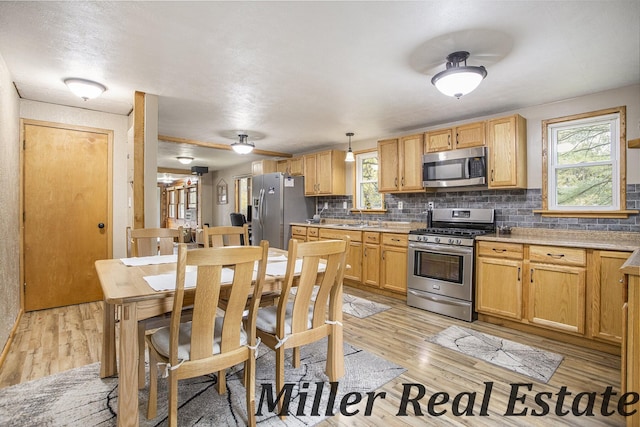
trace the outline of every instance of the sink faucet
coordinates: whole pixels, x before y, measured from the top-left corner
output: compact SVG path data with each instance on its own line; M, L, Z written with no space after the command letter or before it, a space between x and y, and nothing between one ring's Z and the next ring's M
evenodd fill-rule
M365 224L363 216L363 212L362 209L358 208L357 209L360 213L360 220L359 224L362 225L364 225Z

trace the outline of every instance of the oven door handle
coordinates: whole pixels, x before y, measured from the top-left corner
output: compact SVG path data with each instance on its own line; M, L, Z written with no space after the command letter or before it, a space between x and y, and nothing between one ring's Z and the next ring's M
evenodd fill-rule
M409 243L409 248L416 250L420 250L449 255L469 255L473 253L473 247L464 247L441 245L436 245L421 243Z
M469 306L469 302L462 302L452 301L448 299L444 299L428 295L424 293L416 291L409 289L407 292L415 296L442 304L450 305L455 306L461 306L465 307Z

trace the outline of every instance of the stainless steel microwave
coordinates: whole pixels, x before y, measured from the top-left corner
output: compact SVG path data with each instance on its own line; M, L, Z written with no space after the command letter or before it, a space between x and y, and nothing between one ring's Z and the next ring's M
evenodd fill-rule
M425 154L423 157L423 187L452 187L485 185L487 182L487 147L472 147L474 148L460 149L442 152Z

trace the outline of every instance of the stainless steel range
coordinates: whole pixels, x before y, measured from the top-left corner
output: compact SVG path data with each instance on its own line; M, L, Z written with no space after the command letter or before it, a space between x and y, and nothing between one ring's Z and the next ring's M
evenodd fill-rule
M476 318L474 308L474 240L476 236L496 231L494 209L435 209L431 212L427 228L414 230L409 233L407 305L471 322Z

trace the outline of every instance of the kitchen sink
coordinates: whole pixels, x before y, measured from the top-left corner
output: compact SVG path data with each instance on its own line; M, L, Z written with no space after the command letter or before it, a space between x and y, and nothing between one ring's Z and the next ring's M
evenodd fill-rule
M347 228L364 228L371 227L367 224L332 224L333 226Z

